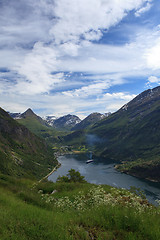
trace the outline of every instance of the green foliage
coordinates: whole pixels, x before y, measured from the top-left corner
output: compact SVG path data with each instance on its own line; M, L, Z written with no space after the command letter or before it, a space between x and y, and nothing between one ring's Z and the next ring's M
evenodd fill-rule
M86 181L84 180L84 176L80 176L82 175L77 171L74 170L74 169L70 169L72 170L69 170L67 176L64 176L60 177L60 175L57 179L57 182L69 182L67 183L74 182L85 183Z
M145 192L141 190L141 189L134 186L131 186L129 190L130 190L130 192L135 194L135 195L139 196L143 199L146 199L146 197L144 193Z
M79 146L78 150L82 153L84 153L88 152L88 150L85 145L81 145L83 146Z
M123 189L117 189L106 185L98 186L86 183L68 183L36 182L26 179L18 179L0 174L0 239L5 240L20 240L18 239L27 240L74 240L88 240L92 239L99 240L114 240L160 240L160 234L159 228L160 222L159 213L160 215L160 209L152 206L138 196Z
M147 159L138 158L138 159L134 161L130 161L128 162L126 161L122 164L116 165L116 169L122 172L126 172L130 174L141 178L145 178L149 180L153 180L159 182L160 182L160 158L159 156L155 156L155 157Z
M57 182L70 182L70 181L69 177L65 176L60 177L60 175L57 179Z

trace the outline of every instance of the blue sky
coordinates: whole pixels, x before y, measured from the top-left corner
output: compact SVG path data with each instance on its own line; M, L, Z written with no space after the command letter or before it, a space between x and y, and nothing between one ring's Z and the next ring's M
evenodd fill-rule
M160 22L159 18L160 12L160 1L156 0L27 0L0 0L0 106L8 111L15 112L22 112L31 107L39 116L52 115L60 116L68 114L75 114L82 118L93 112L113 112L117 110L144 90L158 86L160 82Z

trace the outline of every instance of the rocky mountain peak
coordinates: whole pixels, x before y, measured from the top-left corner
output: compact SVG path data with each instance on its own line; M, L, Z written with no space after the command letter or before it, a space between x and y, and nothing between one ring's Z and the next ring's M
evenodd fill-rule
M160 100L160 86L157 87L152 89L150 89L146 90L138 95L132 100L128 103L123 106L119 111L126 111L138 113L142 115L143 115L143 109L149 109L152 105L155 102L159 100Z
M21 113L21 117L24 118L34 116L38 116L31 110L33 109L28 108L22 115Z
M46 116L42 118L43 120L47 122L48 125L53 126L54 125L54 121L58 118L55 116Z
M54 127L59 128L72 128L77 124L81 122L81 120L78 116L69 114L67 115L66 115L55 120L53 124Z
M80 130L84 129L97 122L103 119L104 118L109 116L110 114L111 113L106 114L108 113L103 114L96 112L94 112L89 115L78 124L75 125L72 130Z

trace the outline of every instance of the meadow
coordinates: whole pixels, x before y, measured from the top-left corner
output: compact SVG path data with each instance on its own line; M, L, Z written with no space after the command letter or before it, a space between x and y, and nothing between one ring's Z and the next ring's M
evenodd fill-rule
M141 192L136 193L135 189L128 191L124 189L118 189L105 185L95 185L87 183L69 182L60 182L54 183L46 181L36 182L26 179L19 179L0 174L0 179L0 239L3 240L26 240L30 239L39 240L58 240L89 239L122 240L151 240L160 240L160 208L149 204Z

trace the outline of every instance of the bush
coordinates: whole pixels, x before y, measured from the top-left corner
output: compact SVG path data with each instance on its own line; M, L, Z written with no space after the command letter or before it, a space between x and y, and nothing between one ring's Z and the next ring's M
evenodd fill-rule
M86 182L83 175L82 177L81 174L77 171L73 170L75 169L70 169L72 170L69 170L67 176L64 176L60 177L60 175L57 179L57 182L69 182L67 183L74 182L84 183Z

